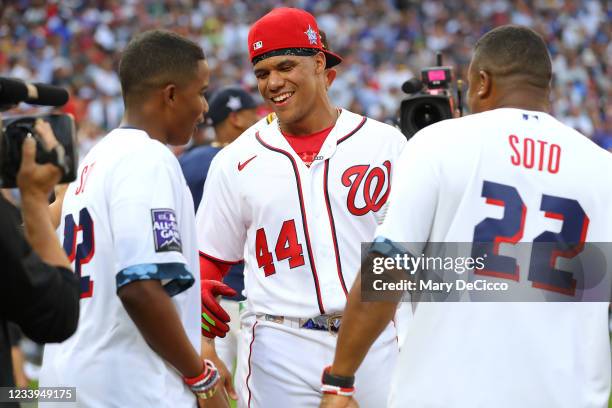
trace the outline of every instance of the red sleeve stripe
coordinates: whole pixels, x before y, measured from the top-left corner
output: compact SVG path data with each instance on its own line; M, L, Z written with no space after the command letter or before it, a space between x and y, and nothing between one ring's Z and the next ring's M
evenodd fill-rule
M239 264L243 262L243 260L233 261L228 261L217 258L205 253L201 251L199 251L199 256L205 258L206 258L214 262L217 262L230 265L234 265Z

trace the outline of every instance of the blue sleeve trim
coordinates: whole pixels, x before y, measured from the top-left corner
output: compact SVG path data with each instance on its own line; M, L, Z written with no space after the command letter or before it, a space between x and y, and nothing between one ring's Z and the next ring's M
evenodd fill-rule
M386 238L378 236L380 237L376 237L368 251L369 254L374 253L378 253L384 255L385 257L389 257L393 258L397 256L403 256L405 253L412 257L410 253L392 241Z
M162 281L169 280L163 287L168 295L172 297L190 288L195 282L193 275L187 269L185 264L181 263L164 263L160 264L143 264L131 266L120 271L116 276L116 281L117 291L122 287L132 282L142 280L158 280Z

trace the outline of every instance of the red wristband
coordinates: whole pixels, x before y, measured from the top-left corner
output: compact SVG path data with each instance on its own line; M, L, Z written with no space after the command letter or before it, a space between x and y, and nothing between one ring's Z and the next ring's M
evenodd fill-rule
M351 397L355 392L354 382L355 376L339 376L330 374L331 365L324 369L321 382L322 380L321 392L324 394L331 394L345 396Z
M183 377L183 381L189 386L192 386L200 381L204 380L209 374L209 370L210 372L209 366L208 368L204 361L203 364L203 370L201 374L195 377L191 377L191 378L187 377Z
M198 398L205 399L212 397L215 393L216 389L215 387L220 379L219 373L214 364L209 360L204 360L204 367L203 371L199 376L190 378L183 377L183 380L197 396Z

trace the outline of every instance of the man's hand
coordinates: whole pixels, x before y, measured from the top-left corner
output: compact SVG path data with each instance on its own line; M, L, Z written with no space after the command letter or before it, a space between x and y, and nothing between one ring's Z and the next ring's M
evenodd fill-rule
M53 188L61 179L62 171L54 165L50 164L39 165L35 162L36 151L36 144L33 137L29 137L24 140L22 151L22 160L16 181L21 193L21 207L23 215L26 238L34 250L44 262L54 265L71 269L71 264L54 231L56 227L52 221L48 207L48 198ZM35 126L36 132L40 134L47 149L53 149L58 143L49 124L38 119Z
M228 296L235 296L237 292L223 283L215 280L208 280L202 279L201 284L202 312L201 321L202 335L209 338L219 337L223 338L229 330L229 326L226 323L230 321L230 317L219 304L216 297L221 295Z
M202 353L204 360L208 360L214 364L220 377L214 386L214 391L213 395L207 398L197 398L198 406L200 408L229 408L229 404L228 397L224 383L224 373L217 364L222 364L218 359L212 360L209 356L216 356L216 353L214 349L214 344L206 342L213 341L211 340L202 338ZM208 349L207 347L211 347L212 349ZM222 367L226 370L224 366Z
M47 200L54 186L58 183L61 178L62 174L61 170L53 164L46 164L40 165L35 162L36 148L36 143L33 137L29 137L24 140L22 151L22 160L20 169L17 175L17 184L24 199L31 198ZM49 150L55 147L58 143L49 124L41 120L36 121L35 129L40 135L44 142L45 148Z
M355 400L351 397L329 394L324 394L321 401L319 408L358 408L359 406Z
M236 400L238 397L233 384L233 378L231 373L223 362L216 353L213 341L208 339L203 339L202 344L202 358L205 359L211 360L216 367L221 377L220 385L221 383L225 391L221 393L224 394L226 393L231 399ZM222 392L219 388L217 392L218 393Z
M15 385L19 388L25 389L28 388L29 380L26 375L24 369L24 365L25 359L23 353L18 345L11 347L11 351L13 367L13 374L15 382Z

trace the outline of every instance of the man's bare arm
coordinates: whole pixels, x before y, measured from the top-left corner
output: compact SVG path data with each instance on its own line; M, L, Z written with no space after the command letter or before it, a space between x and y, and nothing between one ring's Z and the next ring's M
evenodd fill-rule
M342 376L353 376L362 362L371 346L393 318L400 299L383 302L361 302L361 273L360 271L351 289L338 337L334 361L330 371L331 374ZM372 270L373 256L368 256L362 266L362 270Z

